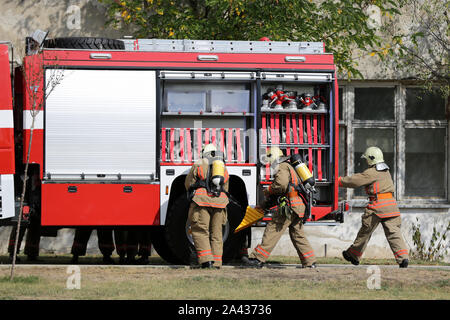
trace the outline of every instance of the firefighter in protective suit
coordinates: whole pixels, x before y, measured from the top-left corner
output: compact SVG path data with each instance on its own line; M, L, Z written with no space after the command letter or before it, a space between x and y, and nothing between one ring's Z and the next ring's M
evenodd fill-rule
M362 217L362 225L353 244L346 250L342 252L344 259L358 266L361 257L373 232L381 222L385 235L397 262L401 268L407 268L409 259L408 251L401 232L401 221L400 212L394 196L394 185L387 165L384 161L383 152L377 147L368 147L361 158L367 159L368 168L364 172L344 177L339 177L338 180L339 187L354 188L364 186L369 199L369 202Z
M273 182L268 189L264 190L267 205L267 199L275 196L278 200L278 211L273 216L271 221L269 221L264 232L261 244L257 245L254 250L250 253L249 258L243 257L242 260L244 265L261 268L288 227L289 229L289 235L301 261L302 267L316 268L316 260L314 252L305 234L303 224L303 219L305 212L305 205L303 201L295 187L302 181L293 166L288 162L281 149L277 147L271 147L267 155L269 161L271 166L278 165L278 169L275 174Z
M190 223L192 235L198 262L202 268L220 268L222 265L223 243L222 234L222 227L226 224L227 218L226 206L230 202L227 195L229 183L229 175L223 162L216 154L217 151L215 145L209 144L203 148L202 154L202 158L195 162L185 180L185 187L191 198L191 203L188 214L188 220Z

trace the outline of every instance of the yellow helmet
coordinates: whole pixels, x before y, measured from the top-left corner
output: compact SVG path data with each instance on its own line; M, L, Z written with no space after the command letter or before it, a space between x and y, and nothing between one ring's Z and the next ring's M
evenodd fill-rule
M207 157L213 156L214 158L213 152L214 154L217 150L216 146L213 144L208 144L204 146L202 151L202 155L204 158Z
M369 166L384 162L384 159L383 154L380 148L376 147L368 147L364 153L364 154L360 157L366 159Z
M284 156L284 154L282 150L278 147L271 147L268 151L266 155L267 159L270 164L272 164L279 159Z

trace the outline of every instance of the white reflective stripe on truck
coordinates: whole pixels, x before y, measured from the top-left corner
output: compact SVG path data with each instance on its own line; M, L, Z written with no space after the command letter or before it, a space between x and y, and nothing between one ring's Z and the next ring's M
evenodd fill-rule
M32 129L31 128L32 122L32 115L30 110L24 110L23 113L23 129L28 130ZM44 111L40 110L36 115L35 119L34 128L35 129L43 129L44 123Z
M13 111L11 110L0 110L0 128L13 128Z
M14 190L14 178L13 174L5 174L0 176L0 219L12 218L15 214Z

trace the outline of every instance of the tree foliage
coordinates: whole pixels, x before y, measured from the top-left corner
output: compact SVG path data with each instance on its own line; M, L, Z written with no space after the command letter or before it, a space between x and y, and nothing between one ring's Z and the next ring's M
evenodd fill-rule
M398 29L395 28L397 24L392 24L386 27L384 32L392 38L393 47L390 54L396 68L407 78L421 81L425 89L430 90L434 87L439 87L442 97L449 97L450 93L450 40L449 17L450 1L436 0L407 0L403 3L405 15L403 19L408 21L407 28L397 25Z
M379 8L383 17L398 15L400 2L391 0L325 0L321 1L303 0L137 0L99 0L107 6L107 11L110 19L108 23L118 28L124 24L131 27L136 38L236 40L257 40L265 36L274 41L299 41L324 42L327 52L333 53L340 73L348 77L361 76L354 54L355 48L367 53L373 52L381 57L387 53L379 49L392 50L384 45L386 39L379 35L375 28L370 27L367 12L368 8L374 5Z

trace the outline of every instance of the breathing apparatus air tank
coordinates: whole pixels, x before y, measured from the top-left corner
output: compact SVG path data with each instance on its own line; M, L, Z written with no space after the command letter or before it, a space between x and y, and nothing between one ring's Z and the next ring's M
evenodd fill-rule
M225 180L225 165L223 161L221 160L215 159L217 160L213 160L211 166L212 166L211 177L211 191L214 195L219 196L223 188L223 187Z
M313 189L313 188L315 184L315 180L312 173L310 171L306 165L302 160L301 156L298 154L293 154L290 159L291 163L301 180L306 189L310 189L308 190Z

